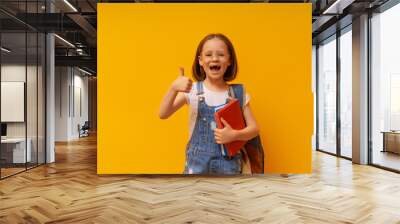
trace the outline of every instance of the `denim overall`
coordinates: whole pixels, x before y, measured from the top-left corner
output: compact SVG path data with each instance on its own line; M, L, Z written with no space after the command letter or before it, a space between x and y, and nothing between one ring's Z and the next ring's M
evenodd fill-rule
M197 88L198 104L198 110L197 117L191 138L186 148L186 155L185 174L241 174L241 163L242 155L239 153L233 157L228 157L223 155L221 149L221 145L215 142L214 133L214 128L216 127L214 118L215 106L208 106L205 102L203 88L203 82L198 82L196 88ZM230 97L232 90L236 92L233 87L229 93Z

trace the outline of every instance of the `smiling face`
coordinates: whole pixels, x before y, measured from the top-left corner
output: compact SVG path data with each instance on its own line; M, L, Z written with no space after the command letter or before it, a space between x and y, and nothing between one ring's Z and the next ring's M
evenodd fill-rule
M224 41L223 41L218 38L212 38L214 39L207 40L204 44L201 53L199 57L199 63L202 68L206 74L206 77L210 79L219 80L224 78L224 75L227 69L231 64L231 59L229 51L227 46Z

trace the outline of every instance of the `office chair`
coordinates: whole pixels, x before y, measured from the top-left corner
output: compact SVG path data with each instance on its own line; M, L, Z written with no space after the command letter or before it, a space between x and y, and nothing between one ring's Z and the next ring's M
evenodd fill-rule
M89 136L89 132L88 134L90 128L89 121L85 121L84 125L81 127L80 128L78 124L79 134L79 138L81 137L85 137Z

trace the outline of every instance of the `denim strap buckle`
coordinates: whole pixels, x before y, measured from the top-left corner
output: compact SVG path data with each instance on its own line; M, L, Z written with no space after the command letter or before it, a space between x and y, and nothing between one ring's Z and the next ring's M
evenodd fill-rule
M226 160L231 160L235 157L231 156L224 156L222 157Z

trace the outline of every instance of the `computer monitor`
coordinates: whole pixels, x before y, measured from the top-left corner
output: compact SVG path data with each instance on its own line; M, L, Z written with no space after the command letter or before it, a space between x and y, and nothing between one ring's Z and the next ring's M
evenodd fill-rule
M1 123L1 134L2 138L3 136L7 136L7 124L5 123Z

